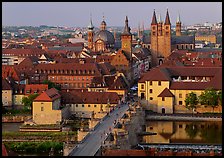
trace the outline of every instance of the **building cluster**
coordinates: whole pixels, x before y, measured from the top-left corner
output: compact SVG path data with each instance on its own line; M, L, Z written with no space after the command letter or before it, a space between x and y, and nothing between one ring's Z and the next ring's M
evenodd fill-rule
M100 25L100 29L94 29L92 18L87 28L87 38L84 38L81 32L74 34L74 37L63 38L54 34L59 34L59 29L49 30L46 38L42 38L37 36L37 38L20 38L3 39L2 46L2 86L3 106L8 107L12 107L18 105L22 105L22 97L38 92L39 96L33 101L33 121L38 124L53 124L61 121L69 115L69 111L83 117L88 117L93 113L108 112L119 103L127 101L129 89L138 82L138 94L139 98L147 100L150 108L157 112L175 113L175 106L184 105L184 100L187 94L192 91L199 93L204 89L211 86L219 90L221 89L221 76L222 54L221 49L197 49L196 41L207 41L212 43L216 43L215 37L211 36L205 37L183 35L180 17L179 15L177 19L175 36L171 34L171 24L168 9L167 11L164 23L160 17L157 19L156 14L154 9L151 25L151 33L145 34L144 29L139 28L137 37L134 36L128 23L128 17L125 18L123 31L119 37L107 30L107 26L104 17ZM60 91L43 84L47 80L62 88ZM20 30L25 33L28 31ZM47 33L46 29L43 33Z

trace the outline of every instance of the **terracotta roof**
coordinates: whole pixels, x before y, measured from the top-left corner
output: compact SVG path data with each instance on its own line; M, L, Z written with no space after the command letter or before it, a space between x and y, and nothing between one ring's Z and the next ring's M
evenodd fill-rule
M34 101L45 101L50 102L55 100L61 97L61 96L55 88L50 88L52 89L49 89L46 91L40 94Z
M170 81L171 79L168 74L169 74L165 68L154 68L152 69L148 72L143 75L143 76L139 81L139 83L142 83L146 81L159 81L157 80L162 81Z
M44 73L47 74L55 74L56 76L57 72L54 73L53 71L61 71L57 74L60 75L62 74L64 75L69 74L67 75L77 75L94 76L101 76L101 73L100 73L96 63L86 63L82 64L78 63L57 63L55 64L39 64L35 67L34 71L38 71L39 74L42 69L42 74L44 70L48 71L52 70L51 71L50 73L46 72ZM93 71L92 72L88 74L89 71ZM71 74L69 73L73 71L73 73ZM94 72L93 74L91 73ZM80 71L80 75L79 73ZM68 70L68 73L67 72Z
M88 92L71 91L67 92L61 92L62 98L62 103L67 104L101 104L101 103L106 104L108 103L108 99L111 104L118 104L119 97L117 93L113 92Z
M113 84L109 84L108 87L109 85L109 90L124 90L128 89L128 86L124 80L122 76L118 76L120 77L115 78L115 80Z
M166 88L157 96L160 97L174 97L174 96L171 91L167 88Z
M11 76L14 80L18 81L20 79L19 74L20 73L16 70L14 65L2 65L2 78L8 78L6 77Z
M2 78L2 90L12 90L12 88L10 84L7 80Z
M115 67L110 64L111 63L106 62L102 62L97 64L98 68L102 75L110 75L115 73L116 71Z
M147 156L147 154L145 150L133 150L135 149L128 150L114 149L115 150L108 149L104 152L106 153L103 153L103 156Z
M48 89L48 85L46 84L26 84L25 87L25 94L31 94L38 93L38 94L42 93L42 92L47 90ZM29 91L29 93L26 92Z
M8 156L8 153L4 144L2 142L2 156Z
M40 56L42 54L46 53L46 51L38 48L31 48L29 49L4 49L2 50L2 54L8 54L21 56L22 55L38 56Z

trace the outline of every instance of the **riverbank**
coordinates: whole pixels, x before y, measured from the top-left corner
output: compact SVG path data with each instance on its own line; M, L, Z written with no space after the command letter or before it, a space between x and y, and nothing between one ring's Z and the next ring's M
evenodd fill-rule
M145 119L148 120L153 120L162 121L160 120L165 121L165 120L172 121L222 121L222 117L219 115L209 115L211 116L202 115L198 116L200 115L173 115L163 114L165 115L159 114L149 114L151 115L147 115Z

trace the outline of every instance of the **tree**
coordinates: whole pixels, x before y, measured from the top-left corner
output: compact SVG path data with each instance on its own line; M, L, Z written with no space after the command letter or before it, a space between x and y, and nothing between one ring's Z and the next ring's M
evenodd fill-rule
M196 137L198 132L198 128L196 124L194 123L192 123L188 125L187 124L185 130L188 136L192 139Z
M218 95L217 91L212 88L208 88L210 89L207 89L203 92L202 93L199 97L199 101L201 104L202 105L207 105L212 107L213 108L213 112L214 112L214 108L218 106L219 95L220 95L221 98L221 94L220 94Z
M197 103L198 105L198 100L197 95L193 92L189 93L189 94L185 100L186 106L187 109L192 110L192 115L193 113L194 108L195 110Z
M44 84L48 84L48 89L54 88L60 91L61 89L62 88L58 85L57 85L54 83L48 80L44 80L43 83Z
M219 93L217 94L218 96L218 104L222 106L222 91L221 90L217 92Z
M23 97L22 99L22 103L24 104L25 109L32 109L32 105L33 101L39 94L34 93L36 94L31 94L27 97Z

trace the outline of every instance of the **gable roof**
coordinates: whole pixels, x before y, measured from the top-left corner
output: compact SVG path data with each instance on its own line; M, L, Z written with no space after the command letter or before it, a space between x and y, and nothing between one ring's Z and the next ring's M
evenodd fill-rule
M7 80L2 78L2 90L12 90L12 88L10 84Z
M61 96L55 88L50 88L52 89L49 89L46 91L42 93L35 99L33 100L36 101L43 101L50 102L55 100L61 97Z
M166 88L157 96L160 97L174 97L174 96L171 91L167 88Z

